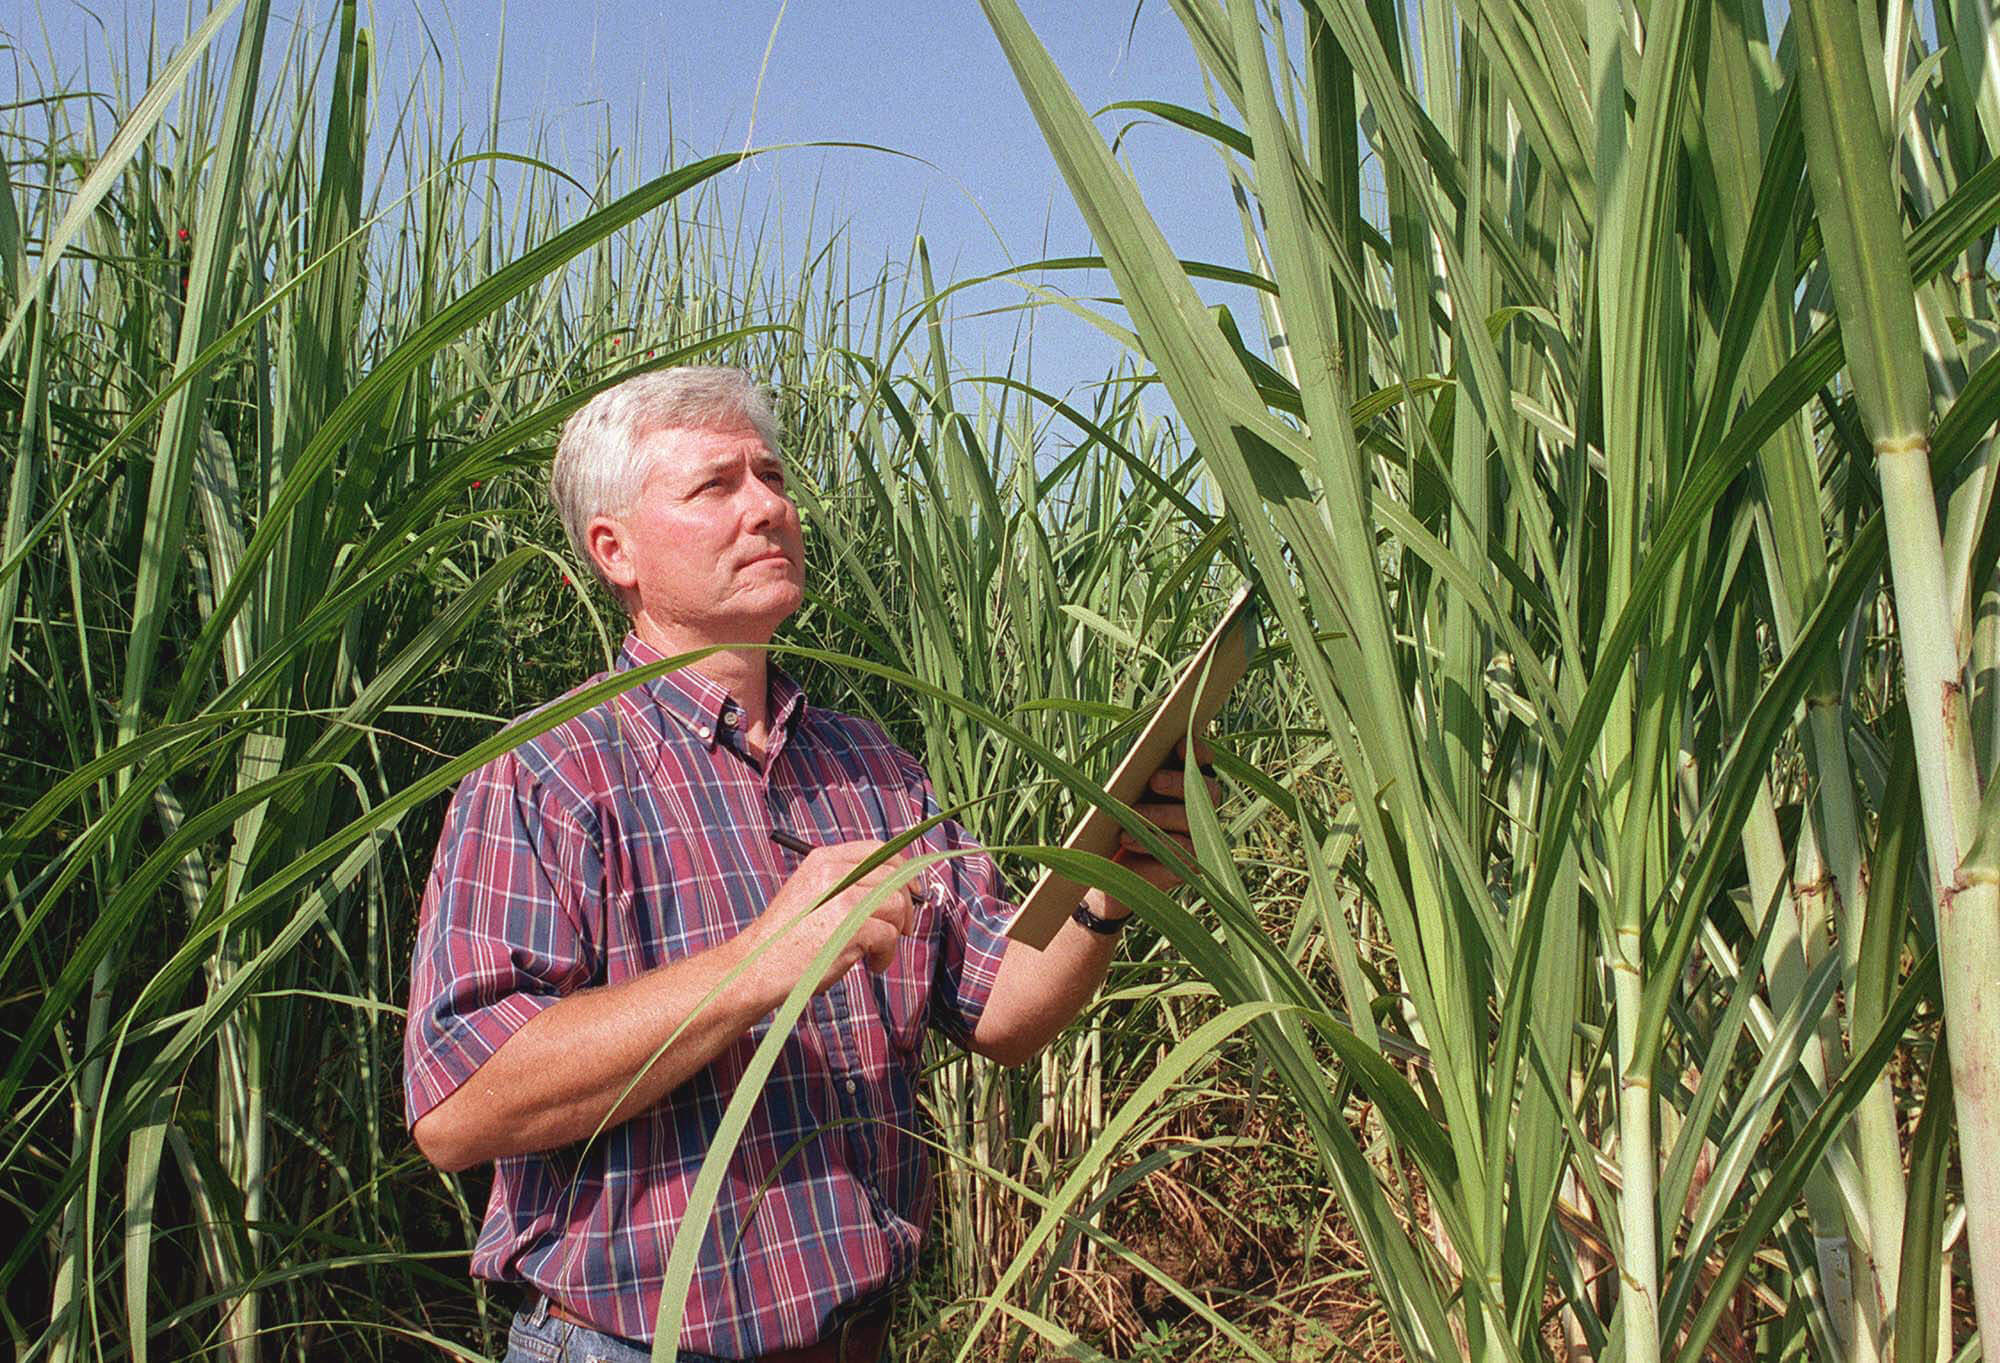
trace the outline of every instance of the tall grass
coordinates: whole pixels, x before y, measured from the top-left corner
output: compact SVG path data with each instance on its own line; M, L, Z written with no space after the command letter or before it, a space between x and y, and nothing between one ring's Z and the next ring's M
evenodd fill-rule
M5 885L18 930L9 946L8 1179L28 1221L3 1270L11 1291L48 1304L15 1327L22 1344L65 1359L117 1342L140 1358L160 1335L176 1357L214 1346L245 1359L274 1330L307 1353L323 1336L349 1294L410 1299L429 1264L398 1247L440 1242L437 1214L397 1190L423 1186L395 1116L396 1013L412 873L401 820L453 778L430 745L465 728L455 715L517 705L550 684L521 670L504 631L562 610L561 565L519 535L517 507L482 491L526 461L579 393L626 367L619 339L669 356L740 349L751 331L710 287L698 236L658 210L733 163L718 157L564 211L547 176L530 178L511 222L478 215L482 165L458 158L452 128L390 121L391 146L372 148L371 49L351 4L330 28L267 53L266 4L252 3L224 30L225 7L162 67L107 145L60 90L14 116L30 154L13 160L8 306L14 447L4 577L10 788ZM429 1331L420 1315L369 1313L362 1353ZM658 301L643 311L610 308L616 276ZM440 668L494 680L475 687L436 680ZM146 121L173 106L175 133ZM703 301L674 308L676 286Z
M1338 993L1212 951L1212 924L1238 925L1249 907L1214 885L1216 919L1154 906L1163 927L1230 1000L1289 1009L1256 1024L1265 1053L1305 1111L1408 1356L1516 1359L1561 1349L1602 1357L1946 1357L1952 1266L1968 1272L1986 1338L2000 1325L2000 1209L1981 1150L1994 1141L1994 786L1996 664L1992 425L2000 400L1988 258L2000 205L1990 11L1803 3L1775 40L1758 5L1356 0L1173 2L1219 107L1152 110L1206 138L1255 193L1247 228L1268 281L1269 350L1257 354L1203 308L1146 206L1010 0L984 0L987 13L1245 550L1356 798L1297 805L1309 848L1340 826L1357 836L1310 864L1319 903L1352 875L1393 955L1393 974L1344 973ZM1372 1159L1346 1102L1365 1097L1389 1148ZM1952 1141L1967 1153L1962 1183L1946 1179Z
M1954 1286L1996 1310L1991 1143L2000 625L1990 430L2000 402L1988 257L2000 206L1988 7L1803 8L1775 42L1757 5L1175 0L1218 106L1147 110L1213 142L1246 199L1265 342L1202 305L1142 201L1009 0L986 9L1110 266L1144 354L1090 397L1059 403L1024 374L958 371L925 255L879 277L832 242L770 240L727 227L726 156L648 171L644 149L557 168L409 92L380 92L358 7L274 45L259 0L223 7L114 100L115 133L55 88L8 112L0 201L0 426L11 454L0 533L0 705L5 715L3 1183L27 1228L0 1265L16 1350L30 1357L491 1353L510 1309L461 1277L480 1186L427 1170L401 1133L395 1056L407 939L441 794L509 741L497 722L569 687L621 632L563 555L535 488L561 418L601 386L642 367L720 355L773 377L793 436L817 581L785 640L817 698L879 714L925 758L945 801L1016 866L1043 859L1119 728L1244 572L1261 583L1274 637L1218 759L1238 794L1199 817L1193 910L1098 862L1065 865L1134 899L1148 925L1098 1010L1024 1074L939 1055L928 1090L946 1188L938 1260L904 1322L922 1355L1082 1351L1060 1275L1115 1259L1210 1332L1204 1350L1270 1360L1276 1345L1113 1234L1119 1200L1199 1144L1168 1136L1246 1046L1354 1231L1406 1356L1940 1359L1972 1348ZM1149 382L1172 396L1172 425L1140 406Z
M720 356L771 377L792 434L816 578L789 635L816 698L878 713L926 758L944 800L995 845L1051 842L1062 818L1030 749L1087 757L1208 621L1227 556L1170 428L1144 415L1131 374L1071 406L1032 389L1030 375L957 372L921 242L905 268L864 270L839 241L765 239L735 226L724 155L640 174L645 150L607 140L595 168L547 166L490 127L468 133L428 87L382 93L358 6L276 43L261 0L215 10L168 59L111 92L123 119L109 134L67 90L42 89L8 114L0 200L0 425L10 452L0 576L0 704L6 714L0 886L16 928L6 949L3 1185L25 1224L0 1267L13 1341L23 1357L410 1356L498 1349L511 1308L462 1276L483 1188L425 1167L401 1131L397 1040L415 903L445 791L511 740L497 723L566 689L608 656L623 627L565 557L538 488L560 419L600 388L642 368ZM1088 1026L1021 1076L962 1059L941 1061L930 1087L947 1183L942 1262L911 1322L934 1330L1001 1278L1046 1179L1090 1149L1127 1074L1150 1061L1159 1031Z

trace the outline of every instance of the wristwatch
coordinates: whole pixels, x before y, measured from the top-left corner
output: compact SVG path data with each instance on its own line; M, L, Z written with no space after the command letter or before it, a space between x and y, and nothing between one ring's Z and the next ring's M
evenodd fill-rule
M1079 901L1071 914L1072 920L1093 933L1105 936L1115 936L1122 932L1130 920L1130 914L1115 919L1094 914L1083 901Z

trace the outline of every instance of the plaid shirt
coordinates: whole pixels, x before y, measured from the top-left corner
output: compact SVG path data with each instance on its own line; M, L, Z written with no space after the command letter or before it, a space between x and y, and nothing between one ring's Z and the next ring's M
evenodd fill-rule
M925 772L874 723L808 706L796 683L772 671L771 733L762 770L747 756L738 733L740 710L720 685L686 669L638 687L529 741L470 776L454 796L425 895L414 959L405 1049L407 1117L411 1124L456 1089L525 1022L569 992L628 978L730 939L764 909L800 860L769 838L775 824L817 843L892 836L938 812ZM836 1310L902 1280L913 1269L933 1196L915 1096L925 1024L968 1037L991 991L1009 915L990 858L977 852L935 863L892 970L876 975L860 964L814 1001L789 1039L731 1162L687 1303L681 1348L726 1357L747 1357L816 1341ZM480 1278L529 1284L608 1333L650 1341L671 1241L723 1111L770 1020L766 1019L652 1108L579 1146L500 1159L471 1270ZM928 832L913 853L975 846L956 823ZM661 654L628 636L618 669L659 661Z

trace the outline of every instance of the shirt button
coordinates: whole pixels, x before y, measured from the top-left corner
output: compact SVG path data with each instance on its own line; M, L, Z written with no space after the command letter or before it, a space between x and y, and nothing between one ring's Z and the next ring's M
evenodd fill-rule
M709 739L714 735L712 730L709 726L703 725L697 728L698 736L705 740Z
M850 1095L857 1093L857 1085L855 1079L849 1078L844 1081L844 1085L845 1091Z
M721 716L722 723L727 727L734 728L740 724L740 714L734 710L727 710Z

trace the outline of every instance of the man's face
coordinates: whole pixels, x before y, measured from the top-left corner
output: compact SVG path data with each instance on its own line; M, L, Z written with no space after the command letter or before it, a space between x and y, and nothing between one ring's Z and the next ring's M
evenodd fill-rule
M590 546L610 579L624 590L643 636L649 623L659 642L687 648L710 643L762 643L800 605L803 595L803 543L797 510L787 494L785 469L754 429L725 430L674 429L648 433L638 445L649 470L633 503L621 512L594 518L589 529Z

